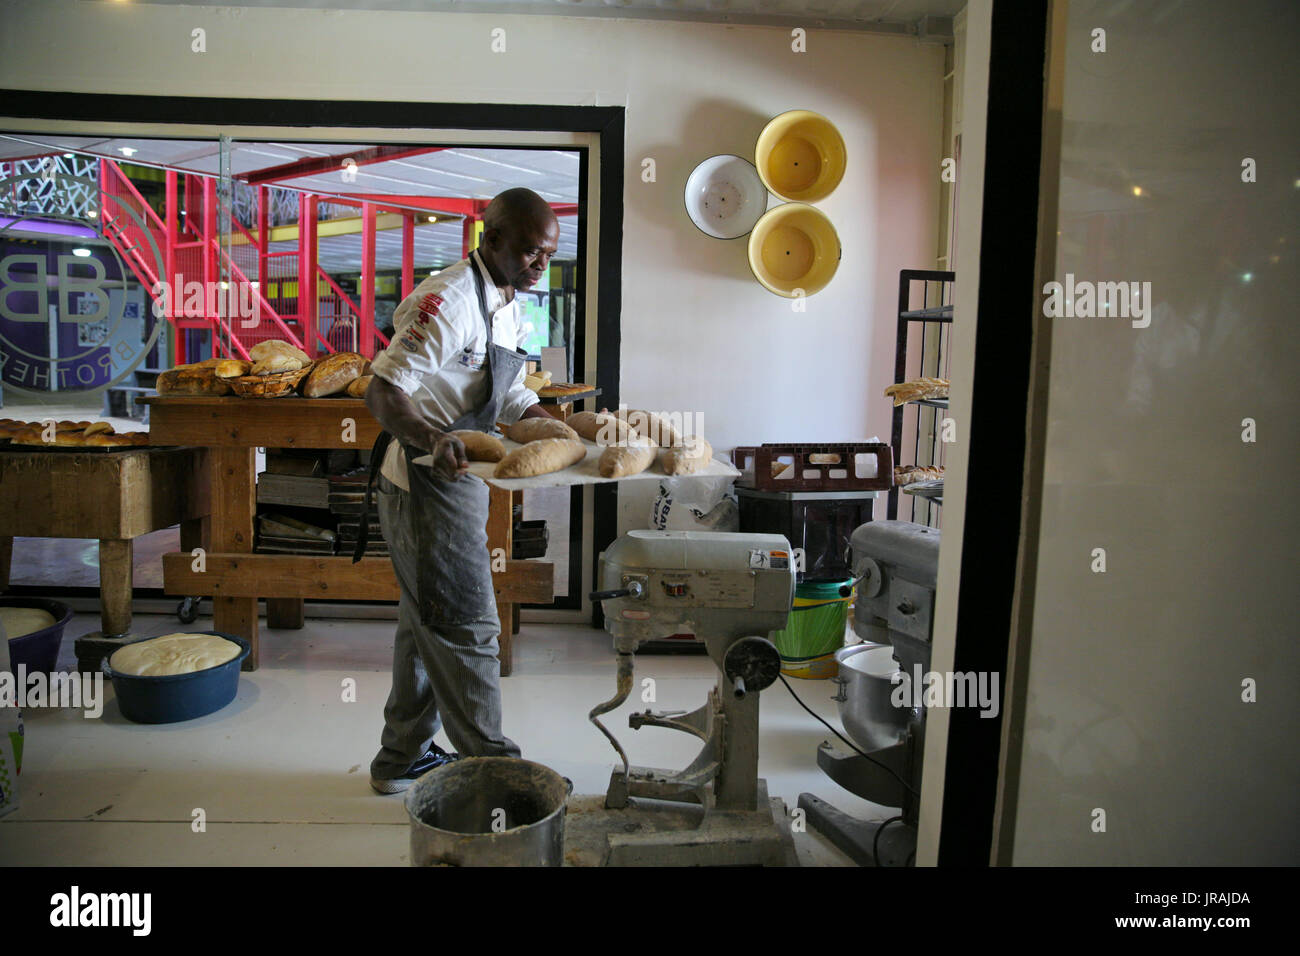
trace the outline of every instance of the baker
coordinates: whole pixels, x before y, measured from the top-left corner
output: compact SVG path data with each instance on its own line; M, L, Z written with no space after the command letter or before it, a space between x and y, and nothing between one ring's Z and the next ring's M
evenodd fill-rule
M394 339L374 361L365 403L384 429L372 452L371 482L377 494L380 523L401 589L391 690L385 706L381 748L371 764L371 787L382 793L401 793L422 773L462 756L520 756L519 747L502 733L498 619L486 535L489 501L488 485L470 473L463 443L449 432L465 428L493 432L496 422L512 423L522 417L550 417L524 383L526 354L516 346L522 339L515 294L540 280L558 246L558 222L549 205L533 191L518 187L497 195L485 210L482 243L469 257L424 280L394 311ZM447 753L433 742L442 726L457 753ZM433 453L433 467L412 464L415 458ZM354 561L364 552L366 534L363 526Z

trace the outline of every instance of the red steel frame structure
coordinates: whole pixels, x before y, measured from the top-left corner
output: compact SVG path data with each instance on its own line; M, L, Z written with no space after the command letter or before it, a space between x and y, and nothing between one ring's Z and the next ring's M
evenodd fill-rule
M462 256L468 255L475 228L489 202L483 199L375 194L329 195L330 202L357 206L362 224L362 266L358 304L318 264L320 195L299 191L298 248L274 251L270 250L269 189L276 182L340 167L339 158L322 156L241 176L258 190L256 233L251 233L231 217L227 226L237 240L227 253L219 241L216 178L166 169L163 216L155 213L114 160L100 158L100 213L103 232L156 302L159 281L172 283L172 292L162 303L165 316L178 330L201 329L212 333L214 354L246 358L252 345L269 338L285 339L314 357L337 350L320 328L322 318L351 321L357 331L351 346L369 358L389 343L374 325L376 224L380 212L402 215L401 295L404 299L414 288L414 227L421 210L462 219ZM205 294L200 305L188 300L184 290L196 282L206 291L225 281L225 303L254 301L257 318L230 314L229 305L213 307ZM347 156L358 166L432 151L440 148L377 147ZM190 360L184 335L177 335L173 359L177 365ZM577 203L552 203L557 216L577 215ZM268 279L277 282L274 303L268 296ZM158 275L153 247L161 254L162 276ZM294 294L285 293L291 279Z

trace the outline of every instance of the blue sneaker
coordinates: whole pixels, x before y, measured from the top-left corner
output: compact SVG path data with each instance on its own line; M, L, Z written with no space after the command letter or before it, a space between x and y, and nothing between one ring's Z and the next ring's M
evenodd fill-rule
M432 749L428 751L411 765L403 775L392 778L377 778L372 774L370 781L372 788L382 794L393 794L403 792L411 786L413 782L428 771L455 761L461 759L461 754L446 752L435 744Z

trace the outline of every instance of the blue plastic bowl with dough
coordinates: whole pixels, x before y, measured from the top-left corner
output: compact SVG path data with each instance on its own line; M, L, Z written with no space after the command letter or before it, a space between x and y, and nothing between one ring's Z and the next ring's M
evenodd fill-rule
M47 627L23 636L8 639L11 664L15 674L20 663L24 665L28 673L38 672L47 673L54 671L65 628L73 613L71 607L61 602L43 598L29 598L9 597L0 599L0 606L44 609L54 617L55 623Z
M233 700L237 692L242 662L252 650L249 642L231 634L215 631L191 633L218 636L241 646L240 654L228 662L195 673L158 676L129 675L114 671L106 658L103 666L110 676L122 715L133 722L154 724L179 722L205 716L221 709Z

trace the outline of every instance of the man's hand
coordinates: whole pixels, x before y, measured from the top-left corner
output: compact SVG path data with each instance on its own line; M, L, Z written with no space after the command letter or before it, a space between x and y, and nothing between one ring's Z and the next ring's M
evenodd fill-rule
M366 392L365 401L368 408L383 427L402 443L430 451L435 458L433 469L436 475L447 480L456 480L468 470L468 462L463 442L451 435L432 427L416 409L406 394L385 380L375 377Z
M437 476L446 480L457 480L468 471L469 463L464 444L461 440L452 434L438 432L438 436L431 449L433 457L432 469Z

